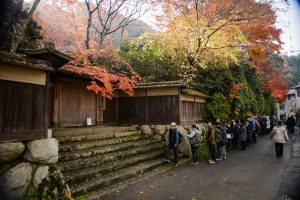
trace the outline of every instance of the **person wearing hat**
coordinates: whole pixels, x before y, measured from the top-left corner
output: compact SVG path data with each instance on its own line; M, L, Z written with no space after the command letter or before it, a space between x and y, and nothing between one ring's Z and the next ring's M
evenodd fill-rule
M180 134L176 127L176 123L174 122L173 121L170 125L170 129L168 130L169 134L169 138L167 154L166 152L165 156L165 160L169 161L170 159L169 160L170 153L170 149L173 149L174 153L174 166L177 166L178 164L178 152L179 138L179 134Z

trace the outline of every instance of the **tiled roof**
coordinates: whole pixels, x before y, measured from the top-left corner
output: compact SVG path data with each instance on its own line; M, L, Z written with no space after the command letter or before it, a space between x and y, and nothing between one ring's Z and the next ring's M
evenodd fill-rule
M48 71L54 71L54 68L48 66L48 65L47 61L39 59L29 58L26 55L13 53L5 52L0 52L0 62L3 63L11 64L23 67L27 67L37 69Z

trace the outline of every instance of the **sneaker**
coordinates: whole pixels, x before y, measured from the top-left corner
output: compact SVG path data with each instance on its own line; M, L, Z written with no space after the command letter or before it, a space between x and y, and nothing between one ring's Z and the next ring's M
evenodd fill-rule
M223 159L218 158L215 160L220 161Z
M196 163L193 162L189 164L193 165Z
M177 167L179 165L176 163L174 163L174 166Z
M209 164L215 164L217 162L213 161L209 161Z
M198 165L199 163L200 162L196 162L195 165Z
M168 163L172 162L170 160L166 160L167 164Z
M163 158L163 161L167 162L167 159Z

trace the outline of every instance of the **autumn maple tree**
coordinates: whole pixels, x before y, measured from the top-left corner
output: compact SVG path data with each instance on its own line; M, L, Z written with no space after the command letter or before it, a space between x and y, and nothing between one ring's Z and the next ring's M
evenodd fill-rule
M166 30L159 36L164 39L166 45L173 54L181 57L178 61L182 72L181 76L185 81L190 83L197 82L196 75L199 69L208 67L212 60L221 60L225 66L231 63L237 63L246 62L256 69L258 73L262 73L266 71L270 71L271 76L264 76L265 89L273 95L277 100L284 99L287 88L286 84L279 70L275 70L266 63L268 52L279 52L282 43L280 37L281 30L275 26L276 20L276 11L272 5L273 0L247 0L243 1L229 0L157 0L156 3L163 7L163 14L157 17Z
M54 42L59 50L68 51L76 59L58 70L62 73L73 73L85 77L89 77L91 84L86 88L107 97L112 95L114 90L121 89L129 95L133 95L133 89L134 85L140 78L138 74L131 68L129 64L124 61L117 55L115 50L111 47L110 42L115 33L137 19L142 15L142 8L144 1L140 1L136 0L134 5L125 0L87 0L83 1L71 0L66 1L42 1L40 8L35 17L42 26L42 31L46 41Z

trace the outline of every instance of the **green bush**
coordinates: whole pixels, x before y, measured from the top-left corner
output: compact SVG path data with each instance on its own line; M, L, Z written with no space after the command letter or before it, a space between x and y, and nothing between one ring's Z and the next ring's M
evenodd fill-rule
M221 120L223 122L228 121L231 111L231 106L226 97L220 93L216 92L212 97L212 101L209 102L206 107L205 114L205 118L213 121L217 119Z
M205 142L206 143L201 143L198 149L198 152L201 160L209 160L211 156L210 153L207 143Z

